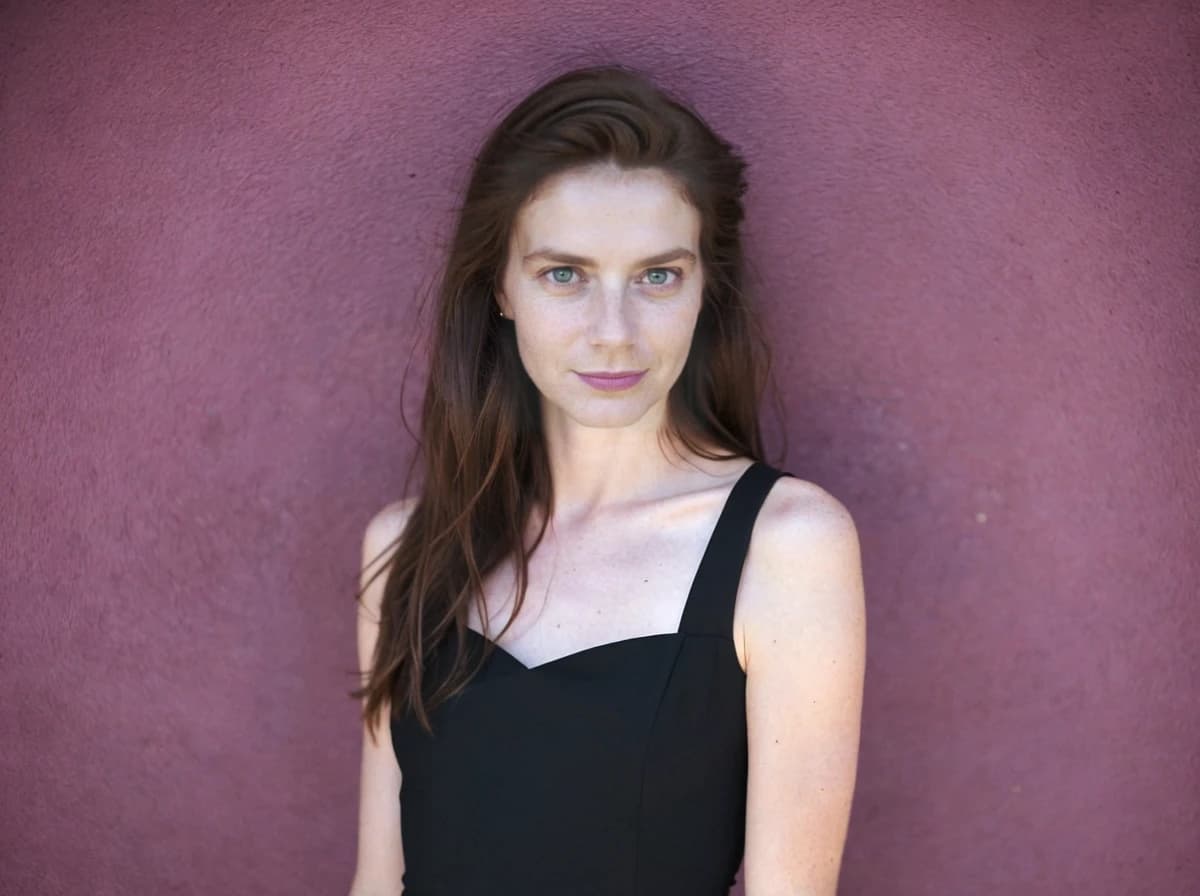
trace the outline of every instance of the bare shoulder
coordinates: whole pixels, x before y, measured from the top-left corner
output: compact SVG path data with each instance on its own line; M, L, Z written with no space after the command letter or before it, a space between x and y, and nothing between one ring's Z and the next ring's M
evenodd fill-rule
M367 525L365 536L366 547L376 547L376 553L380 554L387 549L400 537L419 498L413 496L394 501L385 505L372 516Z
M378 608L382 593L383 572L390 560L411 514L417 503L417 497L408 497L391 502L376 511L367 523L362 543L362 562L360 574L360 585L362 589L362 604L378 619Z
M855 521L846 506L830 492L815 483L787 475L776 481L764 502L755 526L739 599L746 601L743 616L748 661L768 637L776 643L780 632L794 633L797 641L822 629L840 631L844 647L852 650L864 616L864 595L859 538Z
M854 521L849 511L842 502L828 491L815 483L792 476L783 476L773 485L764 502L755 526L755 538L762 542L768 553L793 550L797 547L797 539L857 541L857 533Z

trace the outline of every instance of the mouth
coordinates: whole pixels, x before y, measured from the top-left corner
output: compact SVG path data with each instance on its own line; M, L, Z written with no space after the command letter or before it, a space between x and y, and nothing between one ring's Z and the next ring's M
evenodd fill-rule
M602 391L621 391L633 387L645 376L646 370L639 371L607 371L585 372L575 371L576 375L588 385Z

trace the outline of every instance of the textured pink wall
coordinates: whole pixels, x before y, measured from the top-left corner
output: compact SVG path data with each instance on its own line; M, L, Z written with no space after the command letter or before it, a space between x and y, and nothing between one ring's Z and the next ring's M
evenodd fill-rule
M843 874L843 894L1180 894L1200 892L1200 684L1196 658L1200 584L1200 136L1197 7L1185 2L715 3L401 4L375 3L10 3L0 19L0 422L4 435L0 524L0 725L0 891L5 894L344 893L353 866L359 734L353 701L353 582L362 530L370 514L397 495L413 443L399 416L417 410L423 368L399 391L420 292L433 274L472 147L507 102L562 67L621 60L658 73L744 149L752 163L749 235L787 416L769 424L789 470L826 486L853 510L863 541L871 619L862 760Z

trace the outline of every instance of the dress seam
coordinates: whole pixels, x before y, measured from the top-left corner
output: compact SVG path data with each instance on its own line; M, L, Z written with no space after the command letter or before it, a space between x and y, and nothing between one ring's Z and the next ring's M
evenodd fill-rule
M675 642L676 648L672 658L670 670L662 686L647 733L642 756L638 798L635 810L635 825L631 896L640 896L639 879L643 810L648 756L653 740L653 733L657 726L662 706L678 666L683 644L686 639L682 638Z

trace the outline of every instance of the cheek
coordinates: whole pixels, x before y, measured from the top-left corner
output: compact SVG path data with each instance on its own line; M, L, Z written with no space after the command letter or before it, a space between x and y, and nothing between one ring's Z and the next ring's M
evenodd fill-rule
M673 353L686 357L691 347L699 315L699 304L688 309L673 320L670 331L669 342Z
M553 366L561 353L563 342L563 335L552 323L544 318L529 319L533 316L527 315L516 331L518 352L526 368L542 368Z

